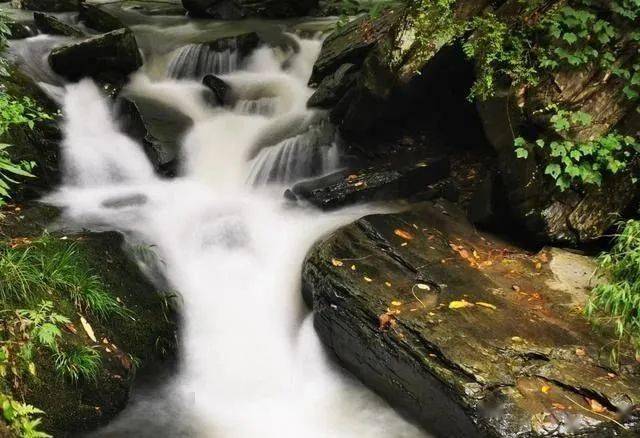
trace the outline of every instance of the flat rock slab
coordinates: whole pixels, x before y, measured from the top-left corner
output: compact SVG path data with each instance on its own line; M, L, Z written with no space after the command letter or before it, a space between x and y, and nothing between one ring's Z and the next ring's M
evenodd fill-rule
M594 265L590 258L555 249L546 249L533 255L476 231L453 205L422 203L404 213L367 216L341 229L314 246L303 266L303 290L306 301L314 306L316 330L324 343L334 352L339 361L363 381L438 436L455 437L499 436L566 436L576 433L582 436L636 436L640 385L638 363L629 358L620 368L610 368L607 348L613 340L595 333L582 314Z
M385 165L352 171L342 171L325 176L298 183L292 187L291 192L296 198L304 200L321 209L328 210L360 202L402 199L427 190L429 186L447 177L449 173L449 164L446 158L432 158L422 160L413 164L402 166Z

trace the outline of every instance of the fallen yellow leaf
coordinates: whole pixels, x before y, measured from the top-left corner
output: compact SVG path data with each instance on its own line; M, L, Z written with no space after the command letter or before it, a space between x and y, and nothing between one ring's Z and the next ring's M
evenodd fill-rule
M393 306L401 306L402 304L402 302L398 301L392 301L391 304Z
M454 301L450 302L449 307L451 309L460 309L465 308L472 307L475 305L471 303L464 300L459 300L461 301Z
M552 388L550 386L546 385L545 385L541 387L541 392L545 393L546 394L551 391Z
M344 263L340 260L336 259L332 259L331 262L335 267L340 267L344 265Z
M370 278L365 276L366 277L363 277L366 282L370 282L374 281Z
M81 315L80 321L85 331L89 337L93 342L97 342L97 339L92 328L85 318Z

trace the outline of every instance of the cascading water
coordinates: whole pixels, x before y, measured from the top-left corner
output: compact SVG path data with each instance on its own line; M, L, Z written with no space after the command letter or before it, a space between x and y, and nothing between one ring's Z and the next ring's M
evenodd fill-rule
M291 181L333 169L338 163L328 124L304 105L311 92L305 85L321 42L301 39L299 52L288 61L286 70L271 48L259 48L238 71L222 77L231 85L239 102L255 102L256 110L242 104L227 108L212 108L203 97L204 88L193 81L172 79L152 80L143 72L135 76L124 93L150 98L181 111L194 122L182 141L183 170L177 179L164 180L155 175L140 146L119 132L106 100L90 80L67 86L64 95L64 185L46 201L64 207L66 218L80 225L121 230L131 241L154 245L166 281L182 295L184 320L182 354L178 376L148 397L141 397L98 436L306 437L412 437L424 434L396 414L385 403L330 362L318 340L299 292L300 265L309 246L325 233L366 213L364 207L325 215L284 205L281 186L263 184L268 181Z

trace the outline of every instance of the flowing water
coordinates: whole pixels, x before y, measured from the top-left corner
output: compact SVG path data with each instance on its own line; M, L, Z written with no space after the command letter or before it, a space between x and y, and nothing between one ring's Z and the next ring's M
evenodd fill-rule
M318 39L302 39L289 35L298 44L295 53L262 46L241 63L230 53L202 58L204 68L222 68L223 78L233 87L236 103L227 107L211 107L200 84L178 73L196 49L185 41L151 57L147 51L145 67L134 77L124 93L135 99L145 98L169 106L190 118L193 122L181 140L181 164L178 178L164 179L157 176L140 146L120 132L109 104L90 80L59 88L56 95L64 104L64 185L46 200L65 208L67 221L97 229L116 229L126 234L129 243L151 245L159 261L153 266L140 266L150 272L159 268L165 281L181 295L183 320L179 372L161 387L137 397L128 409L97 436L298 437L412 437L424 434L399 416L381 400L335 365L319 343L299 290L301 263L311 244L326 233L368 212L364 207L327 214L288 205L282 199L283 184L333 170L340 164L332 129L322 114L307 110L305 103L312 91L306 84L322 42ZM49 89L60 84L45 67L24 55L26 45L39 57L43 46L58 42L42 35L13 47ZM144 29L135 28L144 42Z

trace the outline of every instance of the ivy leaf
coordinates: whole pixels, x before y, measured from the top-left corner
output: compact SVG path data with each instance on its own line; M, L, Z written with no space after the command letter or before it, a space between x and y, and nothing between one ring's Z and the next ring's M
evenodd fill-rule
M519 158L524 159L528 158L529 152L527 149L523 148L517 148L516 151L516 156Z
M560 175L562 170L559 164L551 163L553 164L548 164L545 169L545 174L549 175L555 179L558 179L559 175Z
M563 39L568 43L571 45L575 43L578 39L578 38L575 34L571 32L568 32L563 35Z

